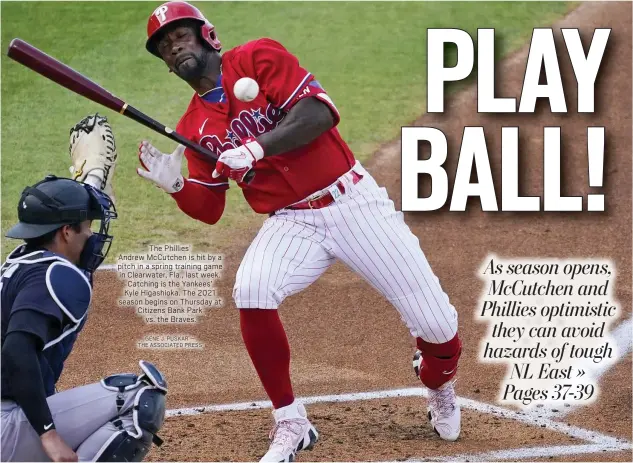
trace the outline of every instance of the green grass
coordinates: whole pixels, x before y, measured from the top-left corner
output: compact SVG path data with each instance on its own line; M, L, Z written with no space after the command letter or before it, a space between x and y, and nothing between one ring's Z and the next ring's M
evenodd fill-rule
M5 52L12 37L22 38L104 86L114 94L167 125L175 126L193 91L144 50L146 19L158 2L2 2L1 7L2 31L2 87L1 190L3 232L16 221L16 203L24 186L40 180L46 173L68 176L68 129L87 114L97 111L107 116L113 125L120 157L114 181L120 215L113 230L116 236L109 261L121 250L141 250L150 242L187 242L199 248L222 246L213 241L219 232L236 231L261 218L253 213L234 184L229 192L226 216L213 228L189 218L178 210L174 201L135 174L137 145L143 138L151 139L160 150L171 151L175 144L126 118L78 96L9 59ZM225 50L245 41L265 36L281 41L325 86L343 116L339 129L361 161L367 158L379 144L400 135L400 127L413 121L424 111L426 87L426 28L457 27L476 37L477 28L495 28L500 39L497 55L507 54L529 40L533 26L547 25L570 10L565 2L487 2L348 2L199 2L195 3L216 26ZM3 257L17 242L6 239L2 243Z

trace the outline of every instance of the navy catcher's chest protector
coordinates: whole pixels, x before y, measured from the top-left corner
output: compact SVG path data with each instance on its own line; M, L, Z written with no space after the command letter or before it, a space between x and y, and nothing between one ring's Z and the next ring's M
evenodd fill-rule
M64 363L71 351L77 336L84 325L93 290L85 275L80 270L65 259L51 252L42 250L27 252L21 247L10 254L0 270L1 306L1 331L3 344L6 337L11 315L19 311L31 311L25 313L37 313L58 321L61 330L50 339L46 339L42 351L40 366L43 376L47 397L55 393L55 385L62 372Z

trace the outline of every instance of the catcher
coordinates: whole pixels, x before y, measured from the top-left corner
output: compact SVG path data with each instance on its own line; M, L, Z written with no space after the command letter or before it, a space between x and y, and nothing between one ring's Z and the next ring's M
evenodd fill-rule
M94 383L59 392L55 389L64 365L85 322L92 295L92 275L107 256L112 239L109 229L117 214L112 198L101 190L112 192L112 179L117 155L111 128L105 118L97 114L85 118L71 130L70 152L76 180L50 175L34 185L24 189L18 204L19 222L7 232L6 237L24 240L23 244L10 253L0 270L1 306L1 461L141 461L150 450L152 441L160 445L161 441L156 435L164 421L167 384L159 370L150 363L140 360L141 374L114 374Z

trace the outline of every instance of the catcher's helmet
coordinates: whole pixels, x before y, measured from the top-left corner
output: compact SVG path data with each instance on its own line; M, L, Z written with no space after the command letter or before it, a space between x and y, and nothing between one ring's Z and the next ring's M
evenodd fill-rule
M221 43L217 37L213 24L205 18L203 14L195 7L187 2L175 1L169 1L159 6L149 17L147 27L147 36L146 49L151 53L160 58L157 48L156 37L159 31L169 24L184 19L191 19L197 21L200 25L200 35L204 42L208 43L214 50L221 51Z
M117 215L113 202L108 196L90 185L66 178L59 178L53 175L48 175L45 179L23 190L18 206L18 216L19 222L7 232L6 237L26 240L40 237L64 226L88 220L100 221L100 227L99 232L93 233L86 244L82 253L80 266L89 271L93 271L100 265L107 255L113 237L108 234L111 219L115 219Z

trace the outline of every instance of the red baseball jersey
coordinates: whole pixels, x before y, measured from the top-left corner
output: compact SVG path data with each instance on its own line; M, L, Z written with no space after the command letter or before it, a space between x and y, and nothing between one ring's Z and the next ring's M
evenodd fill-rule
M269 213L292 204L331 184L340 176L352 168L355 162L354 156L336 128L340 120L337 108L313 75L301 66L299 60L273 39L264 38L248 42L222 54L221 78L216 88L204 95L194 94L187 110L177 125L176 131L219 155L226 150L238 147L249 136L256 137L277 127L291 108L303 98L314 97L328 105L335 118L334 126L311 142L295 150L262 159L254 167L256 174L251 184L239 184L247 201L256 213ZM183 189L173 195L181 209L192 217L210 223L215 223L221 216L224 205L224 194L229 185L227 177L211 178L215 165L188 148L185 153L188 162L189 176ZM249 77L257 81L260 90L258 95L252 102L242 102L233 95L234 84L242 77Z

